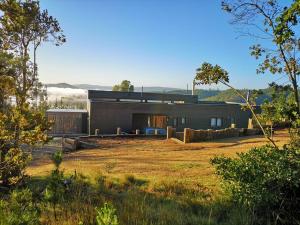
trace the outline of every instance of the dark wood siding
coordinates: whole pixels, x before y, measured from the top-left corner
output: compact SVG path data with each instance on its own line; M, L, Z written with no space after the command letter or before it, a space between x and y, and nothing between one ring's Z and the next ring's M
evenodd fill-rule
M250 112L242 110L240 105L236 104L171 104L149 103L116 102L95 101L91 100L89 104L89 121L90 133L93 134L95 129L99 129L101 134L109 134L116 133L116 128L121 127L123 131L130 132L135 128L136 128L133 122L133 115L137 114L160 115L164 115L168 117L167 125L174 126L174 121L176 121L176 127L178 131L183 131L184 128L201 129L211 129L211 118L222 118L222 126L218 129L230 127L232 119L233 117L237 128L247 127L249 118L251 117ZM185 118L184 123L182 123L183 119L181 118Z
M49 133L50 134L78 134L87 133L87 113L69 112L47 112L47 116L48 120L52 122L53 124Z

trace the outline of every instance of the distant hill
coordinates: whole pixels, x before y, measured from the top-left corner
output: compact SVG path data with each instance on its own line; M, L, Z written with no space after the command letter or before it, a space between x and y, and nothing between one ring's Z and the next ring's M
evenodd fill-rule
M55 84L44 84L48 87L51 87L64 88L78 89L79 88L73 85L71 85L67 83L57 83Z
M236 94L233 90L229 89L222 91L217 94L213 96L208 97L202 100L209 101L221 101L234 102L238 102L243 103L244 101L243 99ZM270 100L271 98L271 91L268 87L267 89L263 89L263 94L257 97L256 102L259 105L263 103L264 103L265 100ZM244 90L239 90L244 94L242 95L246 96L248 91L247 89L242 89Z
M196 89L195 92L198 96L198 99L202 101L217 101L238 102L244 102L233 90L229 89L225 90L201 89ZM112 86L106 86L86 84L73 84L73 85L65 83L59 83L55 84L45 84L49 87L65 88L78 89L82 89L87 90L92 89L109 91L112 90ZM153 87L143 87L144 92L162 93L173 94L191 94L191 90L187 91L187 90L169 87L151 86ZM268 89L263 89L264 94L257 98L257 104L262 104L266 99L270 99L271 97L270 89L266 88ZM142 92L142 87L135 87L135 92ZM246 97L248 89L242 89L244 90L240 90Z
M215 90L209 89L208 90L202 89L196 89L195 92L196 95L198 95L198 99L200 100L204 100L210 97L215 96L221 93L223 91L219 90ZM171 94L192 94L192 92L191 90L187 91L182 89L177 89L175 90L169 91L166 93Z
M89 90L112 90L112 86L103 86L99 85L83 84L75 84L72 86L76 86L77 88Z
M97 85L87 84L73 84L73 85L65 83L58 83L56 84L46 84L47 87L67 88L79 89L92 90L103 90L108 91L112 90L112 86ZM184 91L177 88L167 87L151 86L149 87L143 87L143 91L146 92L153 92L157 93L158 92L160 93L173 91L177 90ZM135 91L137 92L141 92L142 91L142 87L135 87Z

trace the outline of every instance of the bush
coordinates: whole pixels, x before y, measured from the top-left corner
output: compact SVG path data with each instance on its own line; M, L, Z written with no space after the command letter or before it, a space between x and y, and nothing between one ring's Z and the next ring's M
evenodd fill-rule
M7 146L1 146L0 149L1 154L0 171L0 181L1 185L6 186L10 186L18 184L23 179L26 166L30 160L30 154L26 153L19 148L10 148Z
M8 201L1 200L0 203L0 224L3 225L20 225L18 224L27 225L36 225L40 224L39 218L40 216L40 212L37 206L34 204L31 191L29 189L25 189L20 191L17 190L13 191Z
M96 208L97 214L96 218L97 224L98 225L118 225L118 219L115 213L116 210L115 209L111 204L105 203L103 207L99 209L100 208Z
M221 156L211 160L212 164L215 165L217 173L224 179L226 186L230 192L234 201L238 202L246 206L255 216L256 224L265 224L269 223L282 224L299 224L300 220L300 150L290 146L284 146L282 150L269 146L262 146L264 147L254 148L246 153L239 153L237 158L234 159Z

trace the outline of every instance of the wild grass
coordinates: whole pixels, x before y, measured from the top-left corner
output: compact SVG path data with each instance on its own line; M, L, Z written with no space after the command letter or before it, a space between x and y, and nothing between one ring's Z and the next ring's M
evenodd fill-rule
M163 140L105 140L99 141L101 148L76 152L65 155L62 167L66 175L66 179L73 178L67 193L58 206L57 220L55 220L52 208L42 202L43 191L46 187L49 171L54 168L46 155L38 154L35 158L27 172L32 176L27 185L36 193L36 198L41 200L42 214L42 223L47 224L86 224L95 224L96 211L94 207L101 207L105 202L109 202L115 207L120 224L125 225L242 225L251 224L251 217L246 210L232 203L229 196L221 191L219 179L214 174L214 168L210 165L209 161L213 156L223 154L227 156L235 157L236 152L247 151L250 147L266 144L262 137L252 137L218 141L214 143L209 142L183 145ZM280 146L288 140L285 134L279 133L275 140Z
M122 179L111 179L110 177L100 176L97 183L91 183L88 178L78 174L70 185L69 190L60 202L57 212L57 219L55 219L53 211L50 206L40 201L42 212L42 222L45 224L79 224L80 221L84 224L95 224L96 213L95 208L101 206L106 202L110 203L116 208L117 214L120 224L129 225L187 225L222 224L226 225L243 224L247 224L247 213L242 209L237 209L228 201L224 199L212 199L212 191L200 185L191 190L189 187L182 183L166 182L158 183L150 187L147 181L138 179L132 175L127 176ZM42 198L42 192L47 183L47 179L43 177L32 179L29 183L29 188L35 192L37 200Z

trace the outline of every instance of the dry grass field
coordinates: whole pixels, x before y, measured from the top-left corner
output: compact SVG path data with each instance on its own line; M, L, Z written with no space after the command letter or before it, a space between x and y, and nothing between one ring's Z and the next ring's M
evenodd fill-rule
M220 140L212 142L208 142L185 144L178 144L171 140L143 139L129 139L121 138L92 140L97 141L100 147L96 149L84 150L66 154L64 156L62 167L65 173L72 173L76 170L77 173L81 173L89 177L93 180L101 175L104 175L118 179L122 179L127 175L133 175L138 178L145 180L151 185L162 181L171 181L181 182L192 186L199 184L203 185L214 191L219 190L218 178L214 174L214 169L210 164L210 159L216 155L235 156L237 152L243 152L253 147L266 144L265 138L259 136L253 136ZM40 151L34 158L30 166L27 171L28 175L41 177L49 174L53 166L49 156ZM286 132L278 131L275 136L275 140L278 145L284 145L288 140L288 136Z
M111 203L116 209L117 215L121 225L245 225L251 224L251 216L248 211L232 203L229 196L222 191L218 177L214 173L214 169L209 160L217 155L235 157L237 152L244 152L253 147L266 144L265 138L259 136L219 140L212 142L208 142L185 144L180 144L170 140L142 138L125 138L93 139L89 141L98 142L100 147L96 149L83 150L64 154L62 166L66 181L71 181L64 196L59 203L57 218L50 204L44 204L41 217L43 224L53 225L62 224L68 225L79 224L95 224L96 212L94 207L101 207L106 202ZM53 149L50 145L58 146L59 140L34 152L31 164L27 170L32 179L29 184L34 193L39 193L43 196L44 191L50 180L49 175L54 167L50 159ZM288 135L285 131L276 133L275 140L278 145L282 145L288 142Z

